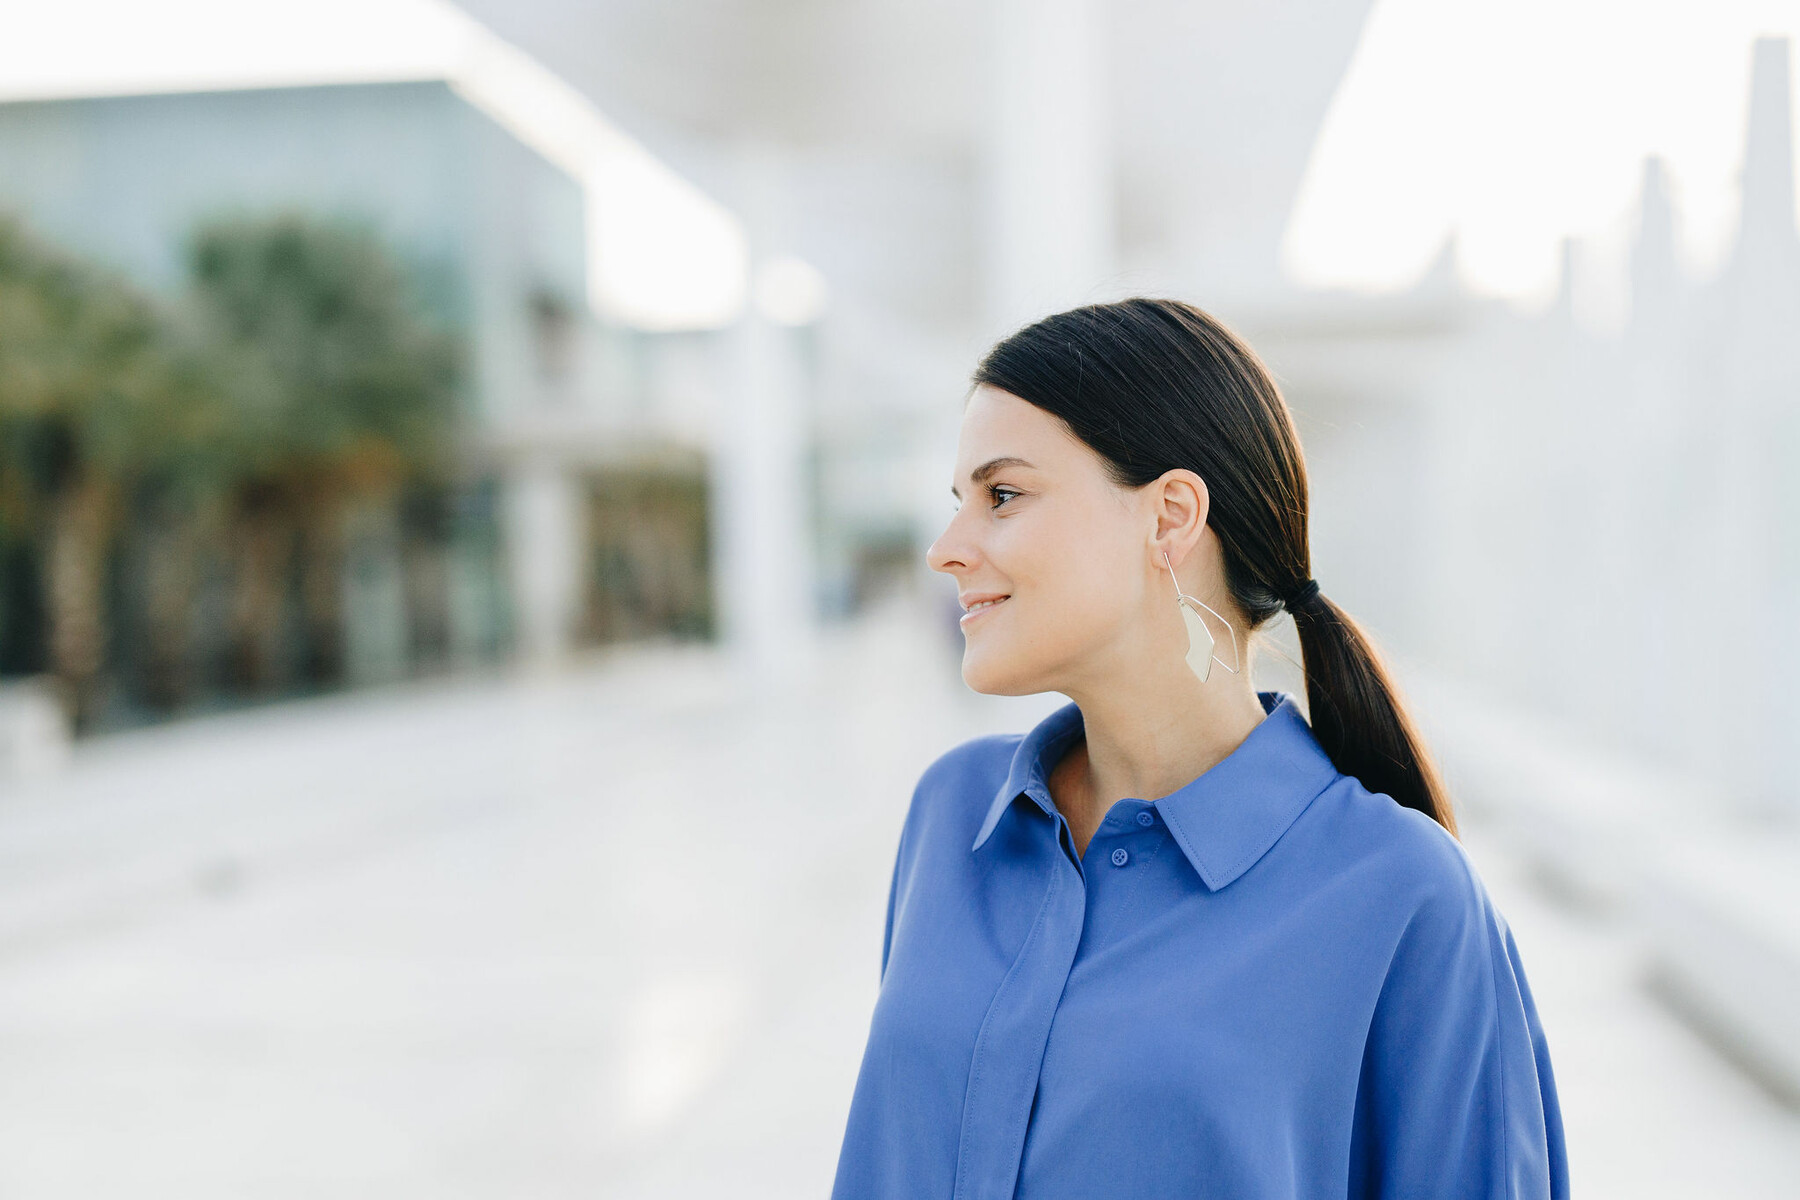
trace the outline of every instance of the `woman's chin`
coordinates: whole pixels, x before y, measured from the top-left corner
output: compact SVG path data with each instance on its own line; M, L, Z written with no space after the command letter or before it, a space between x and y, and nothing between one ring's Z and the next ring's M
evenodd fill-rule
M972 646L966 648L961 671L963 681L974 692L989 695L1028 695L1044 689L1033 684L1029 678L1030 672L1021 669L1019 664Z

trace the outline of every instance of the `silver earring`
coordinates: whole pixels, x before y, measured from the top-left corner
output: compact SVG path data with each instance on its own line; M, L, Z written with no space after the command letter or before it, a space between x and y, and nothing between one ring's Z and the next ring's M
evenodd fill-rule
M1185 659L1200 681L1205 682L1209 678L1211 662L1217 661L1229 671L1237 674L1241 665L1234 628L1215 611L1196 598L1182 592L1166 550L1163 555L1177 593L1177 600L1188 635L1189 646ZM1210 613L1224 624L1231 636L1236 666L1225 663L1214 655L1215 640L1200 614L1200 608Z

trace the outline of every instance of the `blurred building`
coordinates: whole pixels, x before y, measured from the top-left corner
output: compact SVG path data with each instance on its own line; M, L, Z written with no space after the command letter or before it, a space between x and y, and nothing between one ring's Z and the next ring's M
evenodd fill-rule
M369 513L357 525L345 578L349 667L353 680L387 679L409 671L420 653L470 663L511 652L552 660L576 644L647 635L705 636L713 624L707 510L710 417L720 385L721 312L682 312L681 304L721 307L703 288L669 298L633 284L614 264L679 241L730 260L733 219L653 160L522 56L493 65L491 52L477 67L430 78L331 80L276 87L235 86L225 62L220 79L144 94L59 96L0 103L0 209L18 213L40 236L171 296L184 285L189 236L208 217L294 212L355 220L371 227L415 269L432 308L466 336L470 357L463 478L446 507ZM599 219L609 240L601 276L593 243ZM742 267L714 260L713 278Z

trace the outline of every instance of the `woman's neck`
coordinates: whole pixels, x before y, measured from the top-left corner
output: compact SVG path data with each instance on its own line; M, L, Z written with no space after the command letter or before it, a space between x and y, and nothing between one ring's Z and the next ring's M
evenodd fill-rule
M1112 805L1124 797L1152 801L1178 790L1231 754L1267 715L1247 676L1201 683L1189 677L1193 687L1182 686L1171 696L1158 696L1159 689L1143 687L1107 694L1070 695L1082 711L1084 733L1053 768L1049 782L1053 798L1071 827L1080 854Z

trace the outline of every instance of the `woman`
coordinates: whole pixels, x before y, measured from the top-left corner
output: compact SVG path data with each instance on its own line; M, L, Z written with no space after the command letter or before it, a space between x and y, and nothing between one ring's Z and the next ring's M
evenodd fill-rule
M1368 639L1310 578L1307 480L1300 445L1280 392L1251 351L1208 314L1176 301L1138 299L1056 314L1003 340L979 367L964 413L955 474L956 515L927 553L931 567L955 577L964 608L964 682L987 694L1064 693L1071 701L1025 734L974 738L942 755L920 778L900 838L883 945L881 985L837 1167L836 1200L955 1198L1567 1197L1567 1164L1551 1060L1514 939L1460 844L1445 786ZM1293 615L1303 653L1310 724L1289 694L1253 689L1253 635L1284 607Z

